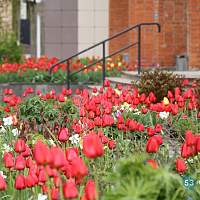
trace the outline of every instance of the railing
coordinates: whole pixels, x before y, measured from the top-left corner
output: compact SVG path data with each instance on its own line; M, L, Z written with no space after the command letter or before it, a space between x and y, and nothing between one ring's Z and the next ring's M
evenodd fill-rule
M67 72L67 87L70 88L70 78L74 75L100 62L102 62L102 78L103 82L104 82L106 75L106 59L115 55L131 47L138 45L138 56L137 54L138 64L137 69L139 75L141 72L141 32L142 26L157 26L159 33L161 30L161 28L159 23L141 23L126 29L94 45L69 57L51 66L49 70L49 74L51 75L53 70L55 67L61 65L59 64L67 63L67 68L66 66ZM74 72L70 72L70 60L90 50L95 48L95 47L99 46L102 45L102 58ZM134 43L132 43L107 56L106 55L106 42L107 42L124 34L130 31L135 30L133 29L137 29L138 33L138 41Z

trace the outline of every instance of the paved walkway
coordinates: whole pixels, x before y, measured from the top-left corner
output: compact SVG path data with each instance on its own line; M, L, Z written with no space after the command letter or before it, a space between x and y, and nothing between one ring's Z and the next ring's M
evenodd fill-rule
M184 78L195 79L200 79L200 70L198 71L171 71L167 70L165 71L172 72L178 75L182 75L186 77ZM138 72L136 71L125 71L123 72L125 75L136 76L137 76Z

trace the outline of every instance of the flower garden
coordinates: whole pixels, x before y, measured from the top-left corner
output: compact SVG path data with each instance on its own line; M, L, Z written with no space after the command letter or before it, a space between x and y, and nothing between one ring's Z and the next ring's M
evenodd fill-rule
M39 200L49 199L54 200L72 199L89 200L178 200L200 200L200 114L199 82L194 82L189 86L187 80L182 81L179 87L170 88L164 96L158 96L156 89L145 91L135 85L123 86L119 84L113 87L107 79L100 89L95 88L91 91L87 89L75 90L63 88L58 94L53 89L43 94L40 90L34 91L31 87L27 87L22 96L17 96L13 90L9 88L5 89L0 104L0 168L0 199ZM3 64L0 68L1 73L0 78L1 82L23 81L36 82L50 81L47 73L50 66L58 60L56 58L50 59L44 57L36 61L29 59L23 64ZM120 61L116 62L109 60L107 64L111 68L110 73L121 71L126 64ZM59 78L66 66L62 65L61 70L55 69L53 82L63 81L65 77ZM72 66L76 69L92 60L85 59L76 61ZM99 72L98 64L94 70L88 71L94 74Z
M50 82L55 83L64 83L66 80L66 63L61 64L53 69L53 76L49 76L48 69L54 64L58 62L58 58L54 57L55 58L49 58L44 56L38 59L34 58L25 59L22 63L15 63L5 62L0 65L0 83L14 82L15 83L46 83ZM97 63L96 65L88 69L86 69L81 73L74 76L73 77L72 81L75 82L87 81L92 83L101 82L101 75L102 63ZM106 72L107 76L119 76L121 71L124 69L129 70L134 68L129 65L120 58L117 59L108 59L106 63ZM97 57L86 57L79 59L74 59L70 64L70 68L72 72L77 70L89 64L93 63L100 59Z

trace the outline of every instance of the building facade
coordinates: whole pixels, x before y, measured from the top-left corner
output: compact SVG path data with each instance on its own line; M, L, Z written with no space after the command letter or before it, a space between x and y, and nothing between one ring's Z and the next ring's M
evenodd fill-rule
M200 0L122 0L110 0L109 25L109 34L112 35L121 30L139 23L146 22L158 22L161 26L161 33L157 33L156 28L148 27L143 28L142 33L142 66L154 66L156 65L168 67L176 65L176 58L181 55L186 56L188 61L188 65L190 69L200 68ZM110 52L114 51L119 48L122 44L137 40L137 35L133 32L132 32L117 40L110 44L109 48ZM133 48L127 52L132 63L137 65L137 49Z
M12 18L13 14L11 13L13 13L12 4L10 0L0 0L0 35L5 34L7 32L13 31L12 30L12 24L13 20Z
M38 56L42 55L46 55L50 57L55 56L61 59L65 58L105 39L126 28L142 22L158 22L161 26L161 33L157 33L156 27L146 27L142 28L142 55L142 66L158 66L171 67L176 65L177 56L186 56L188 65L192 69L200 69L200 0L24 0L0 0L0 25L8 31L18 24L20 28L14 28L15 31L19 31L18 35L21 43L25 43L27 53ZM107 43L107 54L117 50L131 42L137 41L137 31L132 31L122 36ZM122 53L133 65L137 65L137 46ZM21 8L19 14L19 19L17 24L16 16L10 17L17 13L13 11L13 7L9 2L19 2ZM90 51L82 56L102 55L102 47L100 46L95 49Z

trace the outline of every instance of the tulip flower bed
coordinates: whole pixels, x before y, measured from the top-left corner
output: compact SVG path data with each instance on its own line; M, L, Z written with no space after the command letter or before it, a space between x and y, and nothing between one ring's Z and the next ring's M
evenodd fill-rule
M66 73L66 63L60 65L54 68L52 77L49 76L48 71L51 66L59 61L57 58L52 58L42 57L38 59L33 58L27 59L22 63L5 63L0 66L0 83L14 82L17 83L21 82L30 83L42 83L47 82L60 83L64 83L66 79ZM85 70L81 73L78 74L73 77L72 81L84 81L88 80L92 82L96 82L101 81L101 77L102 65L101 63L97 63L97 64L90 68ZM124 62L117 59L116 60L108 59L106 64L107 76L118 76L123 69L128 69L128 65ZM77 59L72 61L70 69L72 72L84 67L84 66L97 61L98 58L90 58L86 57L86 58Z
M56 94L54 90L42 95L41 91L36 91L37 95L33 95L33 88L27 88L22 97L17 97L11 89L5 89L0 108L1 125L0 130L0 154L1 158L0 165L1 169L0 176L0 199L39 200L51 199L56 200L70 199L93 200L101 199L110 200L134 199L153 200L165 200L200 199L199 173L200 161L200 126L199 97L194 84L191 88L176 88L172 91L168 91L168 96L158 103L152 90L148 95L138 93L138 89L130 86L124 87L118 84L116 88L111 87L109 82L105 81L104 86L100 90L94 89L92 93L85 89L81 90L77 89L73 92L64 88L61 93Z

